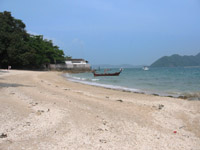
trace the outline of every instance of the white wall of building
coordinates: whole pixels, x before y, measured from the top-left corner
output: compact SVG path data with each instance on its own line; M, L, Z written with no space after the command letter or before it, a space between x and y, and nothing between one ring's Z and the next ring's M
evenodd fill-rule
M81 61L77 62L79 61L75 62L69 61L65 61L66 64L72 64L76 65L83 64L88 64L84 61Z

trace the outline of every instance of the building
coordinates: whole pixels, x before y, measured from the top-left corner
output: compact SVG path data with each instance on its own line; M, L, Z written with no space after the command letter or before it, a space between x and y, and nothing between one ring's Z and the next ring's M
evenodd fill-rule
M79 65L81 64L82 65L88 64L88 61L86 61L83 59L67 59L65 62L66 64Z
M82 70L83 69L87 69L85 70L90 69L90 64L87 63L89 62L83 59L67 59L65 62L66 65L68 69L72 69L76 70L79 69L77 70L81 69Z
M71 70L80 71L78 70L83 71L89 71L91 68L90 64L87 63L89 62L83 59L67 59L65 62L65 64L51 64L50 67L51 70Z

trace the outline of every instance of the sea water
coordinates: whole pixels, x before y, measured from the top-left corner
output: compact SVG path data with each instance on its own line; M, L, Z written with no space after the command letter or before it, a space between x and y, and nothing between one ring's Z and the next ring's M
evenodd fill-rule
M192 99L200 99L200 67L183 67L179 68L150 68L147 72L141 68L125 68L119 76L108 76L94 77L92 73L67 74L65 76L70 80L76 82L80 82L86 84L108 88L116 89L126 91L136 92L150 94L157 94L163 96L171 96L175 97L184 96L189 97ZM112 69L108 72L118 72L119 68ZM102 73L103 69L96 71Z

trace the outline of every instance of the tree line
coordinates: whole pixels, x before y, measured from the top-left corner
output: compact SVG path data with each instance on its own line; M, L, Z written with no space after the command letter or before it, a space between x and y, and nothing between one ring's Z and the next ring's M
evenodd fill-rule
M48 64L63 63L65 59L63 50L59 49L59 47L53 44L51 40L44 39L42 35L32 35L28 33L25 29L26 25L19 19L15 19L11 14L11 12L3 11L5 12L0 12L0 68L7 68L8 66L12 66L12 68L19 69L41 69L48 65Z

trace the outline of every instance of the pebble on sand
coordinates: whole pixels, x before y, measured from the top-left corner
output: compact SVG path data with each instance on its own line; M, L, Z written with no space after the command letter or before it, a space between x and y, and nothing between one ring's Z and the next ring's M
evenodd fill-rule
M2 133L0 136L0 138L6 138L7 136L7 134L6 133Z

